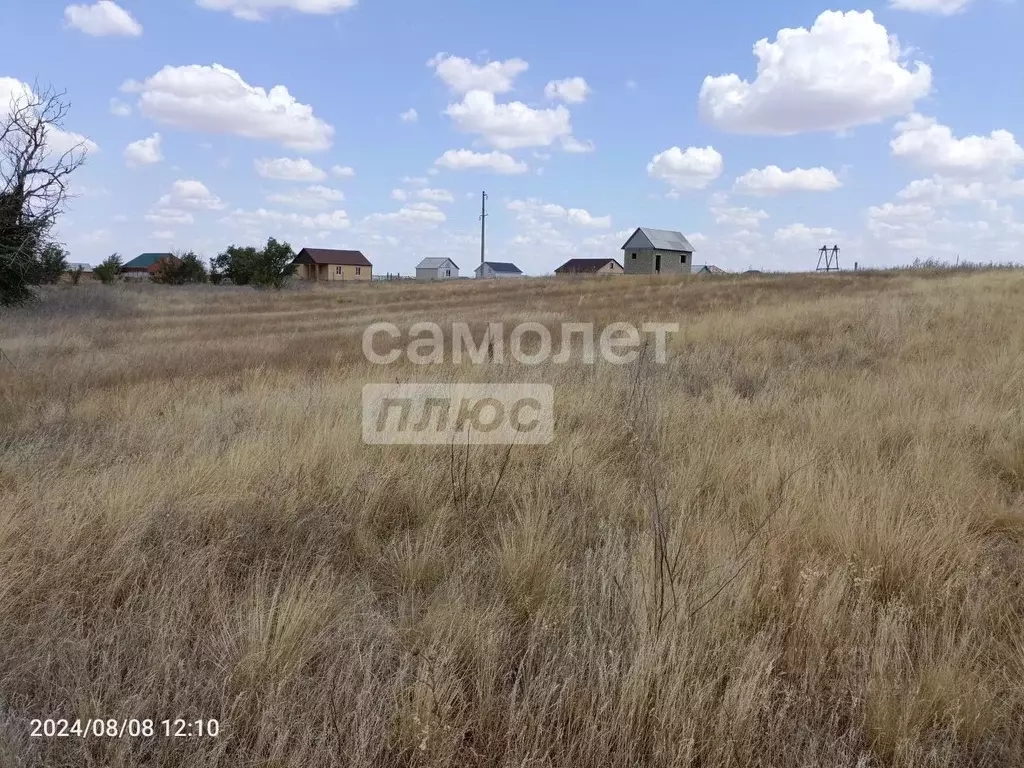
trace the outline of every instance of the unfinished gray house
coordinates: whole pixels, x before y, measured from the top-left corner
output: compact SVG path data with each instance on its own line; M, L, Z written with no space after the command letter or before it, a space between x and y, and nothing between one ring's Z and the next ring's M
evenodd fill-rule
M488 261L483 263L475 269L475 278L499 278L520 277L524 274L517 266L511 263L499 262L490 262Z
M416 280L436 280L455 279L459 277L459 267L451 259L445 258L425 258L416 266Z
M681 232L648 228L638 228L622 247L623 252L623 266L625 274L691 274L692 265L693 247Z

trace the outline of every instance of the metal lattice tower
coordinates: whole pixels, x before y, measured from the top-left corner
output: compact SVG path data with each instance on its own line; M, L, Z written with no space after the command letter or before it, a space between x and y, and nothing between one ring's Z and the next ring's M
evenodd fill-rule
M840 249L838 245L834 245L831 249L825 244L818 250L819 256L817 267L817 271L824 271L828 272L835 271L840 271L839 255Z

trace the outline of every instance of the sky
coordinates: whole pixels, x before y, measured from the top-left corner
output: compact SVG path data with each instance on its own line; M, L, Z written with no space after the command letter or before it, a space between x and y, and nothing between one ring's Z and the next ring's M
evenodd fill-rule
M1020 262L1024 238L1024 60L1018 48L1024 13L1018 0L878 0L872 5L830 6L807 0L696 2L649 0L620 4L524 1L505 4L465 0L90 0L70 5L52 0L0 0L5 43L0 52L0 104L29 88L50 86L65 93L71 110L51 139L56 150L80 142L88 155L56 233L76 262L97 263L110 254L193 250L209 259L230 245L258 244L273 236L292 245L362 250L379 273L411 274L422 257L449 256L468 274L480 261L480 196L488 192L487 259L516 262L527 274L546 274L571 257L615 257L636 226L681 230L695 246L694 262L728 269L813 270L821 245L839 245L842 267L905 265L919 259Z

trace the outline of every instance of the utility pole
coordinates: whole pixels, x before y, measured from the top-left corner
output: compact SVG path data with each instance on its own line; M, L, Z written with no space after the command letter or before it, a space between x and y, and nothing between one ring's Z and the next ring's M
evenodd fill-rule
M482 192L482 205L480 218L481 224L481 266L485 260L485 243L486 219L488 215L486 209L486 202L488 198L486 191Z

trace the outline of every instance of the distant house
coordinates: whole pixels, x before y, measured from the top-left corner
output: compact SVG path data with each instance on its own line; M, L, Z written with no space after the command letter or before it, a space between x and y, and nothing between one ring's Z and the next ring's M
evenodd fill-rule
M474 270L476 278L498 278L519 277L523 275L522 271L515 265L511 263L485 261Z
M459 277L459 267L451 259L445 258L425 258L416 266L416 279L423 280L434 280L455 279Z
M313 281L368 281L372 279L372 263L359 251L305 248L301 250L292 263L295 276L299 279Z
M624 270L617 260L608 258L573 258L554 270L556 275L580 274L621 274Z
M628 274L691 274L693 247L681 232L647 228L638 228L622 247L624 254L624 272Z
M90 280L95 279L93 268L90 264L84 263L68 263L66 272L62 279L70 282L71 278L71 274L77 272L77 270L81 269L80 279L85 280Z
M714 265L692 265L692 274L727 274L727 271Z
M161 260L174 258L172 253L144 253L129 261L121 267L120 272L122 276L134 278L143 278L155 273Z

